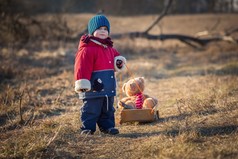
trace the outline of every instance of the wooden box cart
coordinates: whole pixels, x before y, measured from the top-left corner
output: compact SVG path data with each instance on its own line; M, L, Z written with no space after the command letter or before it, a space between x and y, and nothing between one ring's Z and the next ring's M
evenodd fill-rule
M120 124L128 122L152 122L158 119L159 117L159 113L153 109L124 109L121 111L121 115Z

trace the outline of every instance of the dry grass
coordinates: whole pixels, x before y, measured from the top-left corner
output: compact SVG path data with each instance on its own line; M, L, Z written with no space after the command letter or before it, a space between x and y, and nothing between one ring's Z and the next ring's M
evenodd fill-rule
M119 86L133 76L146 76L146 93L159 99L160 120L152 123L143 124L135 122L119 125L120 112L116 110L116 123L120 131L120 135L112 136L102 134L98 131L92 136L81 136L78 130L80 126L79 113L79 108L81 104L74 91L73 68L75 44L64 44L66 48L48 49L48 42L44 42L41 49L34 50L31 46L24 49L1 48L0 86L0 158L190 158L238 158L238 137L237 133L238 127L238 48L236 44L222 42L210 44L201 50L195 50L176 42L165 42L161 43L139 39L133 40L125 39L121 41L115 41L115 45L128 60L128 66L130 70L122 74L117 74ZM216 17L212 15L181 16L169 17L162 22L164 31L170 33L171 29L175 32L192 34L214 24L218 17L221 21L218 30L237 25L233 15L220 15ZM110 17L118 32L123 32L122 26L131 26L128 31L135 29L143 30L147 25L137 25L138 22L154 20L155 16L135 17L136 23L131 24L132 20L127 16L122 22L120 17ZM86 22L90 15L74 15L68 20L73 28L77 26L73 21L82 19ZM180 26L180 20L184 21L184 26ZM119 90L118 99L123 95ZM205 22L198 24L198 19ZM187 26L194 29L183 29Z

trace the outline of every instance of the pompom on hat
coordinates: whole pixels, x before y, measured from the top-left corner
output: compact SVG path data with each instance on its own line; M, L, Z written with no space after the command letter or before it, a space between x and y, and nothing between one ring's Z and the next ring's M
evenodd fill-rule
M97 15L93 17L89 20L88 25L88 33L91 35L93 35L94 31L103 26L106 26L108 29L109 34L110 32L110 24L107 18L105 17L107 16L101 15Z

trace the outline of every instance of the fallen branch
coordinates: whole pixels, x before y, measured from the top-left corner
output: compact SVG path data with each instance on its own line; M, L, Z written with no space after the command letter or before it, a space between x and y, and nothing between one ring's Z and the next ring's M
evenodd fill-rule
M151 40L159 40L163 41L168 40L178 40L190 46L195 47L196 47L193 43L197 44L201 46L204 46L211 42L221 41L225 41L237 43L238 41L238 40L233 39L231 36L221 36L206 38L197 38L192 36L177 34L167 34L153 35L143 32L130 32L132 33L119 34L115 34L110 36L114 39L118 39L127 37L128 38L145 38Z
M132 32L115 34L111 34L111 38L114 39L128 38L132 39L137 38L143 38L151 40L159 40L163 41L168 40L178 40L185 44L194 48L202 47L207 45L208 43L213 42L222 41L226 41L236 43L238 43L238 39L235 39L230 36L233 33L238 31L238 28L233 29L226 32L223 35L212 37L201 38L201 36L209 34L209 31L205 31L201 32L194 36L177 34L163 34L155 35L149 34L149 32L156 24L162 20L165 15L166 16L173 1L174 0L167 0L166 3L164 10L161 13L157 18L145 31L141 32ZM219 18L218 20L215 24L210 30L212 30L216 28L220 22ZM86 30L86 28L84 31L78 34L77 38L85 34ZM73 41L77 39L75 39L68 39L68 41Z

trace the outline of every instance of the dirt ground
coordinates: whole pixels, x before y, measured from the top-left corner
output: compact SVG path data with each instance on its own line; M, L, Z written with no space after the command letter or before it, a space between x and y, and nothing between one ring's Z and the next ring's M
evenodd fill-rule
M118 85L118 93L114 101L119 100L126 95L121 92L121 85L131 78L142 76L145 77L145 93L157 98L159 102L158 106L160 118L152 123L142 123L134 122L119 124L120 116L120 109L115 109L116 125L120 132L120 135L113 136L102 134L98 129L94 135L80 136L79 128L81 124L79 119L80 115L79 109L82 104L74 90L74 81L73 77L74 57L77 47L78 41L73 42L63 41L42 41L38 42L30 41L20 48L16 48L12 45L1 47L0 60L1 64L0 73L0 158L238 158L238 131L238 48L237 41L225 41L213 42L203 47L193 48L177 40L168 40L164 41L141 39L125 39L114 40L114 45L122 55L126 57L128 69L123 73L116 73ZM194 36L198 36L198 33L208 33L199 38L224 36L227 31L238 27L237 14L202 14L200 15L175 15L167 16L152 30L150 34L180 34ZM109 16L112 34L136 31L143 31L157 18L156 14L146 16L122 17ZM82 14L74 15L62 15L68 25L74 32L73 37L83 30L91 14ZM41 20L50 20L54 15L44 15L36 17ZM230 36L234 39L238 40L238 33L236 32Z

